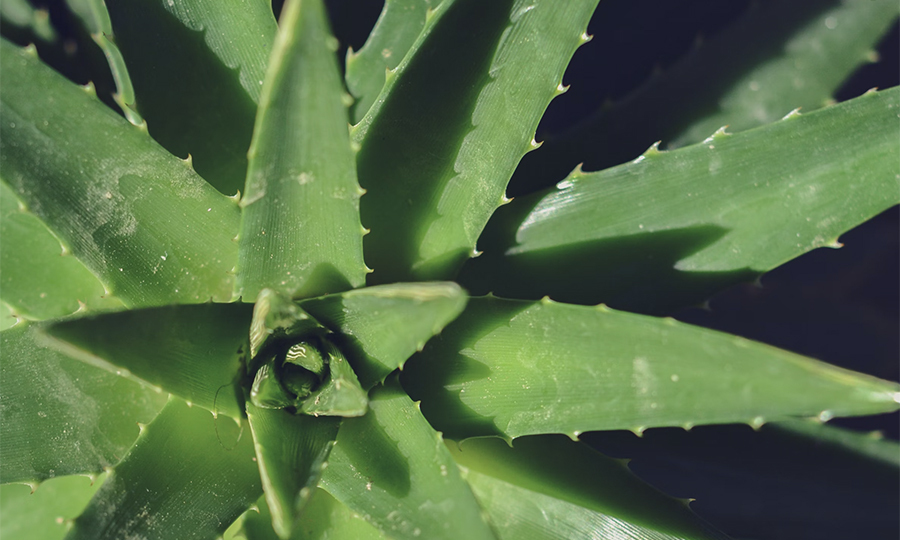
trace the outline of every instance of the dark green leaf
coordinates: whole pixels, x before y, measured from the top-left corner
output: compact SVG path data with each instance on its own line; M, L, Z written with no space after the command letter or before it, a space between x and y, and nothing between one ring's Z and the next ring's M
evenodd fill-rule
M61 350L74 357L117 373L127 373L211 411L240 419L243 415L243 392L241 384L247 359L250 321L252 307L246 303L182 305L101 314L54 323L45 331L57 341Z
M475 293L491 291L502 296L536 299L545 294L562 301L591 304L602 301L628 310L658 313L701 302L718 289L747 280L820 246L838 247L837 236L900 202L900 179L897 175L900 147L897 136L897 114L900 109L900 88L870 94L807 115L793 116L774 124L733 135L717 133L701 144L669 152L652 149L633 162L595 173L575 172L557 188L519 199L498 213L481 243L486 255L472 262L461 281Z
M431 428L410 399L395 387L377 387L371 393L369 411L364 417L344 419L321 485L338 500L363 517L390 539L459 539L494 539L493 534L481 515L481 511L469 488L462 479L440 435Z
M343 340L342 346L364 388L370 388L404 363L408 358L461 312L467 300L464 291L454 283L420 283L416 284L395 284L371 287L304 301L302 307L331 330L339 334Z
M338 501L322 489L317 489L308 504L307 512L290 540L388 540L378 530ZM264 500L258 502L259 512L249 511L244 515L241 526L242 533L249 540L277 540L277 536L272 528L271 514Z
M585 41L583 33L597 0L515 2L511 0L444 0L428 19L422 34L388 80L372 108L354 129L353 138L362 144L358 159L359 181L368 194L361 201L362 223L373 231L365 239L366 261L374 270L372 277L377 283L451 278L465 260L475 254L475 242L491 214L503 202L506 185L522 155L533 148L533 136L542 113L552 99L563 91L560 85L564 69L577 47Z
M289 539L308 514L306 508L319 481L340 426L340 418L318 418L301 414L293 414L283 410L262 409L248 403L247 413L253 436L257 459L268 508L271 512L273 528L281 538Z
M261 494L258 470L254 462L252 437L228 418L214 418L205 409L188 407L183 401L173 397L157 418L146 428L124 460L112 472L83 513L76 520L67 540L118 540L124 538L140 538L144 540L202 540L210 539L222 534Z

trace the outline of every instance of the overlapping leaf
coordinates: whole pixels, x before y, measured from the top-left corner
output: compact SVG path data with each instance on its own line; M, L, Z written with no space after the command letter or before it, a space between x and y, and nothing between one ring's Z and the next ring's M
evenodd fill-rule
M630 429L639 431L647 427L737 422L760 423L795 416L876 414L900 409L900 386L835 367L748 340L663 319L599 308L542 302L535 303L487 298L470 299L467 310L404 369L404 385L415 399L422 399L422 410L434 426L452 438L498 435L508 438L541 433L564 433L573 435L590 430Z
M900 201L900 185L895 164L900 160L896 115L900 107L900 92L897 88L867 95L808 115L792 116L774 124L733 135L717 133L701 144L665 153L652 148L635 161L597 173L574 172L556 188L519 199L499 212L481 243L486 255L472 262L460 280L473 291L523 298L549 297L575 303L607 303L632 310L658 313L705 300L712 292L739 281L748 280L816 247L836 246L839 235Z
M201 540L218 536L259 497L262 491L254 458L251 437L228 418L214 419L205 409L188 407L183 401L173 397L157 418L148 426L124 460L113 470L84 512L75 521L67 540L109 540L125 538Z
M71 474L96 474L118 462L138 436L138 422L149 422L165 402L166 396L140 386L123 378L58 354L35 340L38 327L22 323L0 334L3 358L0 364L0 408L3 420L0 425L0 483L17 482L38 483L44 479Z
M188 303L231 299L233 276L229 273L237 260L237 247L232 240L238 229L238 206L214 190L181 161L167 153L139 128L131 125L91 95L42 64L30 49L19 49L5 41L0 46L4 72L0 102L0 163L3 180L30 213L41 219L66 248L100 279L107 289L130 305L155 305L179 302ZM8 246L3 249L28 249L24 246Z
M541 115L551 99L561 92L560 83L565 66L577 47L584 42L582 33L597 1L552 2L444 0L428 20L422 34L388 80L376 102L354 130L353 138L362 145L358 159L359 181L368 194L361 201L362 224L372 230L365 242L367 264L375 270L371 277L376 283L451 278L466 259L474 255L475 241L493 211L504 202L505 185L523 154L533 148L532 138Z
M23 540L35 538L42 540L62 540L67 531L69 523L81 513L107 476L103 475L97 478L89 478L73 476L52 479L43 483L34 493L28 485L0 485L0 512L4 516L0 523L0 537L9 540Z

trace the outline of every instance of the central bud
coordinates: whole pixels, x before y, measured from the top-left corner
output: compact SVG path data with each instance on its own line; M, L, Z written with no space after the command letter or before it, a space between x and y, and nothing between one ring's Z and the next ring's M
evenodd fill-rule
M251 372L255 371L248 399L257 407L271 409L284 409L301 414L336 416L362 416L367 410L367 397L350 365L334 342L333 335L290 299L265 288L258 297L251 326Z

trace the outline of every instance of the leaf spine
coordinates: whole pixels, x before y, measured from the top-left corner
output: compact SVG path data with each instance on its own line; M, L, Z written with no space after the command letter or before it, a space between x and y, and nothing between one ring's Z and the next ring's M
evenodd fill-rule
M23 54L34 58L38 58L37 50L34 43L30 43L23 47L22 50Z
M788 120L801 116L800 109L802 108L800 107L794 109L787 114L781 119L784 120Z
M97 97L96 89L94 84L93 81L89 81L84 85L80 87L85 91L85 92L93 97Z

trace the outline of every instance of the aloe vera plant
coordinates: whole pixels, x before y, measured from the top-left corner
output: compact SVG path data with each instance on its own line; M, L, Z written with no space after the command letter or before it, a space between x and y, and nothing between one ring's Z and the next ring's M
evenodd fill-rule
M763 3L659 76L537 149L534 134L549 103L567 90L562 76L599 8L597 0L388 0L364 46L341 61L323 0L287 0L277 22L269 2L70 0L53 15L71 19L67 27L23 0L2 3L5 38L0 47L0 207L0 299L4 308L0 376L0 532L4 538L124 539L523 538L715 539L727 536L677 499L663 494L587 443L603 431L747 423L786 448L805 444L839 448L841 462L864 477L897 474L898 445L805 420L890 413L900 408L900 385L749 340L663 317L820 247L837 247L838 236L900 202L899 89L881 89L835 104L828 102L898 16L894 2ZM700 73L712 79L702 89L685 92ZM80 46L78 55L56 54L69 43Z

